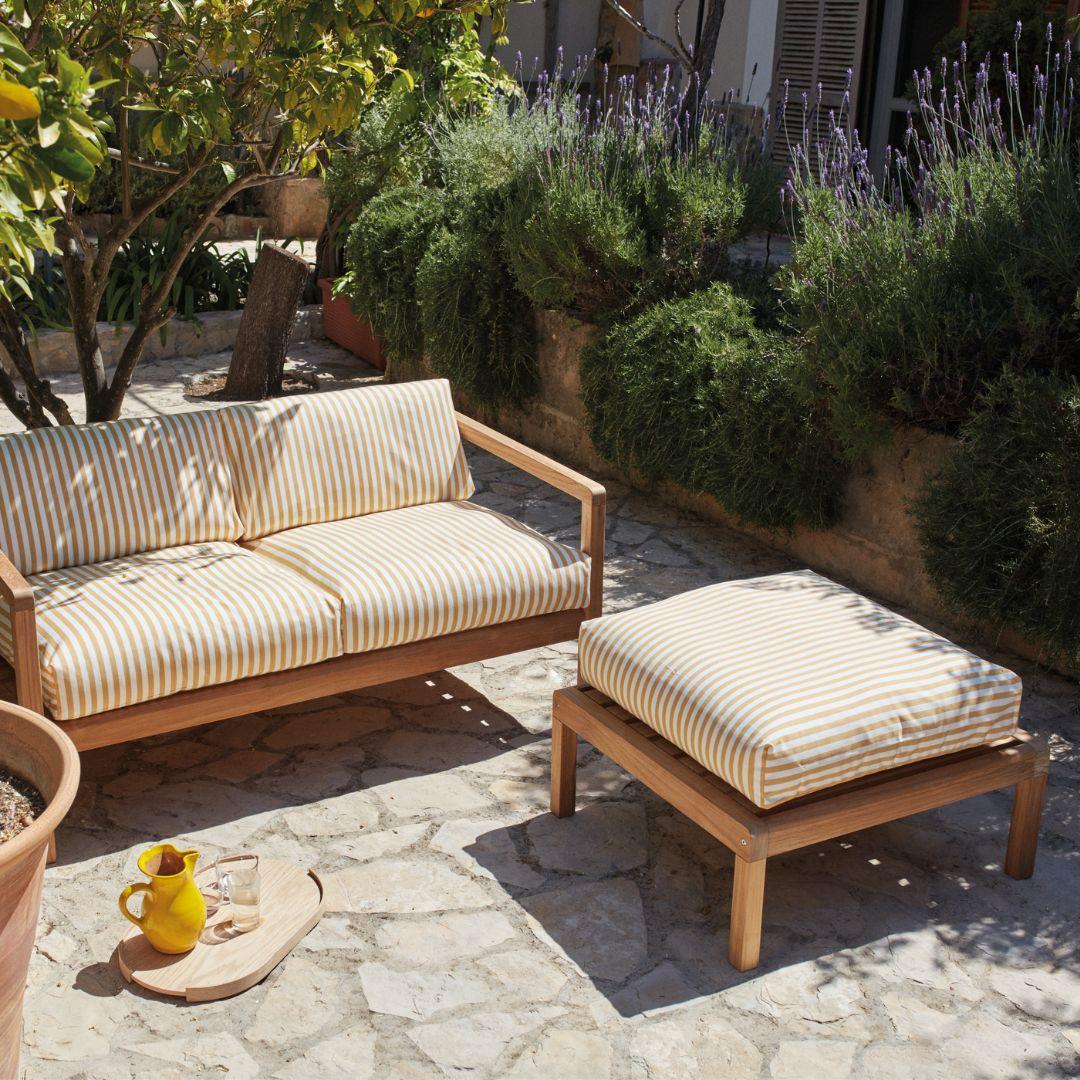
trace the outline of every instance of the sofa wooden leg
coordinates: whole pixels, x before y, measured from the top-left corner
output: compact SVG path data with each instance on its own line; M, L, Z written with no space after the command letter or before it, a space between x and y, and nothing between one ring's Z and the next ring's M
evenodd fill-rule
M737 970L744 971L756 967L759 961L766 863L765 859L750 861L736 857L729 937L729 960Z
M50 865L56 862L57 858L57 850L56 837L55 832L50 835L48 844L47 857L47 864Z
M576 795L577 733L553 716L552 727L551 804L552 813L558 817L572 816L576 808Z
M1015 786L1013 807L1004 868L1008 875L1017 879L1027 879L1033 874L1040 826L1044 803L1047 775L1043 773L1022 781Z

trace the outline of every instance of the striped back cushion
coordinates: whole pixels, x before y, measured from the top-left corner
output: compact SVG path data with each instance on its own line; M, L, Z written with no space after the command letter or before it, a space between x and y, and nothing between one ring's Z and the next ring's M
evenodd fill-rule
M234 507L227 455L219 423L213 412L192 412L164 416L25 432L0 438L0 548L24 575L99 562L116 557L177 545L238 539L243 527Z
M469 498L474 488L461 444L449 384L444 379L371 387L229 407L221 412L232 455L236 499L246 539L255 539L294 527L325 522L431 502Z
M990 742L1014 732L1021 698L1021 680L1012 672L987 661L862 596L812 572L804 571L709 586L648 606L586 622L578 639L581 681L594 686L762 808L869 774Z

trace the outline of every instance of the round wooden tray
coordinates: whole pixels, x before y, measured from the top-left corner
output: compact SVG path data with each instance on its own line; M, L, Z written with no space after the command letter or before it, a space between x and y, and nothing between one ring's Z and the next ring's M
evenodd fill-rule
M156 993L186 998L187 1002L206 1002L238 994L262 980L320 920L324 905L324 888L315 873L283 860L261 859L259 867L261 880L260 925L254 930L242 934L232 931L228 904L211 915L195 949L183 955L165 955L154 950L138 927L131 927L117 949L120 969L125 979ZM195 876L202 886L214 881L213 867L206 867Z

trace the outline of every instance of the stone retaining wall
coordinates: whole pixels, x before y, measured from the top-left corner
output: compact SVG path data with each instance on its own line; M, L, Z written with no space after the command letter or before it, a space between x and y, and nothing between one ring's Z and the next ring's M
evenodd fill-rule
M961 617L941 599L927 576L909 503L952 450L954 440L916 428L897 429L893 442L876 450L866 467L851 476L846 485L843 518L827 531L800 528L788 535L752 524L729 512L713 497L694 494L674 483L660 482L617 470L599 455L588 434L587 416L580 394L579 356L596 329L557 312L538 312L540 392L526 407L501 409L495 426L527 444L600 479L611 476L660 496L668 503L751 536L844 583L939 620L989 643L995 642L1023 656L1071 674L1063 658L1048 658L1044 648L1011 632L1001 632Z
M161 333L154 333L146 343L143 359L157 359L181 356L194 356L232 350L243 312L238 310L201 313L195 321L173 319L167 326L163 341ZM77 372L73 334L66 331L42 331L31 341L30 347L38 372L43 375ZM291 340L296 343L322 337L322 305L309 305L299 309ZM114 365L130 335L130 329L126 327L118 331L111 323L98 323L98 330L106 368ZM6 357L0 355L0 362L7 366Z

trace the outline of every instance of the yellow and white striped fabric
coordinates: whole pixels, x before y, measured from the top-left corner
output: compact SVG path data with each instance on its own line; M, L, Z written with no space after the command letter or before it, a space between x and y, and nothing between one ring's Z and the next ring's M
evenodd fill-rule
M246 539L255 539L287 529L436 501L468 498L474 490L456 422L449 384L446 380L432 380L281 399L223 409L219 415L228 435L232 458L236 499Z
M206 543L137 554L94 565L48 571L28 578L35 592L44 700L54 719L64 721L170 695L174 693L310 664L340 655L339 603L280 565L258 557L233 543ZM13 650L7 611L0 613L0 654L10 661Z
M243 528L234 506L226 453L219 424L212 412L190 413L27 432L0 437L0 548L24 576L61 567L95 563L127 554L192 543L237 540Z
M261 557L278 562L341 600L344 652L358 653L550 612L585 607L589 591L589 558L582 552L549 539L511 519L473 503L456 501L430 503L334 522L311 525L270 536L248 545Z
M709 586L664 601L583 623L578 643L581 682L594 686L762 808L869 774L994 741L1015 731L1022 687L1018 676L973 654L856 593L808 570Z

